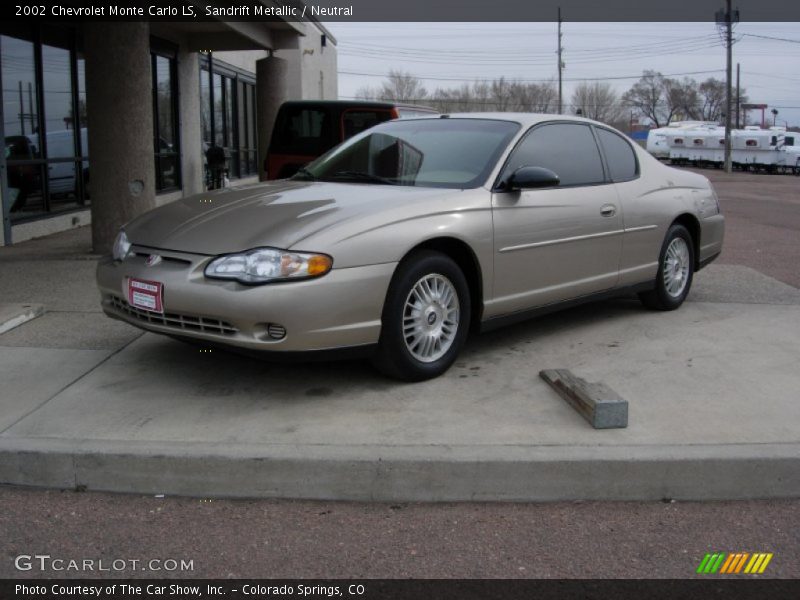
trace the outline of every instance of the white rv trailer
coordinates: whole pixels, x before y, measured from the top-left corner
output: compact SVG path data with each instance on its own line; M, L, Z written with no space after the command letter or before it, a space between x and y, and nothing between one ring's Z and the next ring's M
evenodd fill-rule
M697 127L703 127L716 126L716 122L698 121L675 121L664 127L652 129L648 132L646 147L647 151L657 158L670 158L670 149L668 141L668 136L678 130L690 129Z
M797 152L794 148L795 136L781 128L762 129L755 126L750 126L744 129L731 131L732 160L733 166L740 169L764 170L770 172L800 171ZM721 167L724 162L724 148L725 130L721 127L697 127L675 131L666 135L670 161L674 164L691 164L695 166L710 166Z
M718 159L717 150L720 128L715 125L704 124L688 127L678 128L666 135L667 145L669 149L669 159L673 164L700 163L713 162ZM722 134L724 140L724 128Z
M724 128L716 127L710 127L703 129L694 129L687 131L685 138L685 145L684 154L688 157L688 161L700 165L721 163L724 162L724 146L725 132Z
M797 171L799 166L797 162L797 153L793 148L797 137L783 127L771 127L770 129L748 128L743 131L738 131L734 139L732 154L733 163L744 169L765 170L771 172Z

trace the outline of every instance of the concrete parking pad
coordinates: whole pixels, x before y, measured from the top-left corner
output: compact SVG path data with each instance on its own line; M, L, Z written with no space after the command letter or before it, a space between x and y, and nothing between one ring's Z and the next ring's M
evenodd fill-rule
M26 347L62 349L119 349L141 335L142 331L128 324L105 317L102 313L88 312L68 312L57 311L49 312L38 318L0 336L0 347Z
M196 348L147 333L6 432L5 436L97 440L247 444L464 446L718 444L800 443L800 405L797 401L800 373L792 368L800 351L800 307L758 307L745 313L736 305L693 304L673 313L653 313L609 303L474 340L462 361L443 377L424 383L400 384L383 378L363 363L276 365L224 353L201 354ZM630 402L630 424L626 430L594 431L537 377L540 369L564 364L588 380L606 382Z
M0 301L20 304L37 303L44 304L48 310L83 311L100 312L99 294L94 283L96 264L93 260L57 260L41 261L0 259Z
M0 432L4 431L19 420L34 411L100 363L109 356L110 350L57 350L37 348L10 348L0 346L0 417Z
M148 333L0 435L0 480L14 482L14 449L42 462L42 456L73 457L57 474L28 469L19 483L47 485L44 476L98 489L232 496L286 496L367 499L503 499L713 497L787 496L800 494L800 480L792 476L800 466L800 404L795 400L800 378L795 366L800 350L800 306L695 302L669 314L644 311L633 301L620 300L590 305L473 339L458 364L442 378L418 384L401 384L382 378L364 363L276 365L215 351L211 353ZM540 368L567 367L586 379L608 383L631 403L628 429L595 431L536 376Z
M8 304L2 303L0 306L0 334L7 332L39 316L44 312L44 306L40 304Z

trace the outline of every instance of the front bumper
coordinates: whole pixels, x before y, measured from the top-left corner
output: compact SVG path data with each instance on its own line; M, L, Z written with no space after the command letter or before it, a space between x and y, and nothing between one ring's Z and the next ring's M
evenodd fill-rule
M102 308L107 315L146 330L172 336L255 351L294 352L319 351L376 344L380 333L382 309L396 262L334 270L319 279L251 286L205 278L203 269L213 257L152 249L134 246L129 256L122 262L114 261L109 257L102 259L97 267L97 282L101 295ZM129 277L163 283L164 315L129 307L127 289ZM286 334L281 340L270 337L269 324L284 327ZM145 262L151 251L163 257L159 264L148 268Z

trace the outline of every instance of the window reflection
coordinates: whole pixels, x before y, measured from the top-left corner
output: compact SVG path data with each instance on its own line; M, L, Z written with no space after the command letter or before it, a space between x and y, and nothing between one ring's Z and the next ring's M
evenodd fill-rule
M42 165L38 164L17 165L9 162L7 166L8 182L8 202L12 219L17 219L27 216L32 216L45 210L44 197L42 183Z
M3 102L4 150L7 163L8 194L4 199L14 220L24 216L34 215L45 210L42 182L42 165L29 162L41 158L37 103L37 86L35 72L34 44L29 41L2 35L0 39L0 66L3 84L2 97Z
M200 111L202 134L204 146L210 145L212 139L211 124L211 103L209 73L207 69L200 69Z
M13 222L44 215L49 212L73 209L85 205L87 197L88 162L80 159L88 150L84 66L83 56L72 48L80 45L74 30L41 26L37 34L41 61L37 68L36 44L29 40L4 35L0 37L3 88L2 93L9 194L6 198Z
M74 132L78 120L73 113L72 101L73 97L69 50L43 44L42 49L43 90L45 123L47 151L48 158L75 157L75 141Z
M79 127L85 129L88 125L85 77L85 60L82 53L78 53L76 62L78 86L78 117ZM81 155L85 157L89 157L89 151L88 140L84 134L81 140Z
M215 128L214 143L218 146L225 147L224 126L224 100L222 81L222 76L214 72L213 77L214 114Z
M154 140L156 176L156 190L161 191L181 188L179 144L177 129L177 84L175 75L176 67L176 62L174 58L154 53L152 57L153 95L153 113L155 130L156 134Z
M225 170L230 178L241 177L257 173L257 148L255 124L255 86L240 75L212 72L210 81L208 66L203 66L200 71L200 114L203 137L203 153L206 172L206 185L210 184L211 179L206 157L206 153L213 144L222 148L225 156Z
M16 146L26 158L38 157L39 140L38 135L38 116L36 108L37 91L34 58L34 43L3 35L0 39L0 58L2 73L3 91L2 89L4 128L6 138L19 136L28 137L30 141L30 147Z
M171 68L171 60L162 56L156 56L156 103L158 123L158 131L161 143L166 149L171 150L174 143L173 118L173 102Z

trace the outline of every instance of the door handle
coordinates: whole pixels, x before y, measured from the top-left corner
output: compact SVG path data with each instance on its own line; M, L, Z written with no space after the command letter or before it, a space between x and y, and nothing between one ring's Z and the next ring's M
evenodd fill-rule
M601 216L606 217L613 217L616 213L616 206L612 204L608 204L601 207L600 212Z

